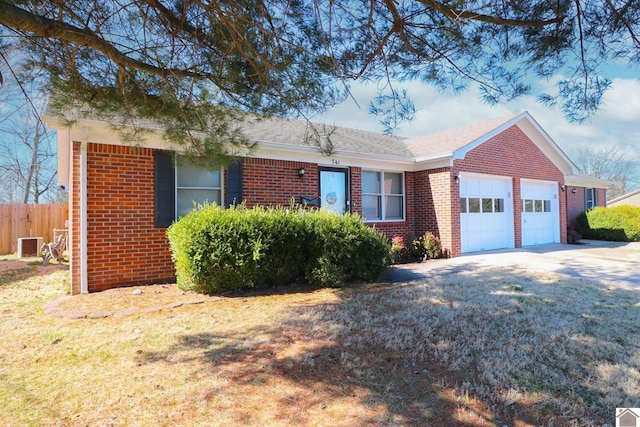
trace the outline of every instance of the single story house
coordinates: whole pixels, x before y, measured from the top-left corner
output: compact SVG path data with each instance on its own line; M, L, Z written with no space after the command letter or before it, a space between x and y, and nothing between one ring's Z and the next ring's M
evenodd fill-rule
M639 189L610 200L608 202L608 206L618 206L625 205L636 206L640 206L640 189Z
M168 225L193 207L193 201L209 200L225 205L242 200L248 205L289 205L291 201L309 203L339 212L355 212L388 236L418 236L430 230L440 238L448 257L478 251L567 241L567 227L580 212L595 205L605 205L608 182L578 174L577 168L527 111L416 138L404 138L339 127L331 130L332 153L328 157L307 142L307 122L290 119L277 118L247 123L243 127L246 136L257 143L257 151L224 169L203 170L178 161L159 131L151 134L139 147L123 142L106 121L79 118L69 130L60 116L50 115L43 117L49 126L58 130L60 184L69 187L71 285L73 294L98 291L121 286L147 284L174 280L174 269L165 232Z

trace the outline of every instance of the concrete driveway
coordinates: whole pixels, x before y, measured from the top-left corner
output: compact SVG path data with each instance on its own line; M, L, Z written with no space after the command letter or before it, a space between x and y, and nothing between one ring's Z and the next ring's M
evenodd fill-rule
M386 279L393 282L403 282L421 279L432 274L448 274L461 272L477 266L491 266L515 269L532 273L554 272L569 275L573 277L604 281L613 281L621 284L640 285L640 242L629 243L594 241L582 241L582 245L570 245L554 244L533 246L521 248L473 253L450 259L434 260L416 264L399 265L392 268Z

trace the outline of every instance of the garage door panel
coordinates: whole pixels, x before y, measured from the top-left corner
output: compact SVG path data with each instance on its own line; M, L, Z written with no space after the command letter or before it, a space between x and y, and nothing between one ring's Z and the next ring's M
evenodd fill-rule
M521 184L522 206L522 246L541 244L559 242L559 217L558 184L550 182L523 181Z
M462 252L467 252L514 247L514 235L512 203L511 179L482 176L475 176L461 179L461 234Z

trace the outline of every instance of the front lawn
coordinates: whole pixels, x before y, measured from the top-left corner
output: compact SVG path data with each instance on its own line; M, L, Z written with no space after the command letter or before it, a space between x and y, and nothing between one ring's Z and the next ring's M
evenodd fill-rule
M68 288L67 270L57 265L47 270L26 266L18 271L0 270L0 310L3 344L0 348L0 426L172 426L176 425L239 426L462 426L615 425L615 407L640 407L640 291L616 285L572 280L553 275L536 276L504 269L477 269L406 284L383 284L337 289L286 288L278 293L217 298L176 308L96 319L54 318L42 312L45 302L65 294ZM97 293L77 301L105 299Z

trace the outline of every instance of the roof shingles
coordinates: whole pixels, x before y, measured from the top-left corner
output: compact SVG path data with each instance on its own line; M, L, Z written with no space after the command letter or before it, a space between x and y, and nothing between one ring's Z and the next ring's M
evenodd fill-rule
M433 157L449 155L502 126L520 115L521 114L510 115L470 124L419 137L411 138L404 140L405 144L415 158Z

